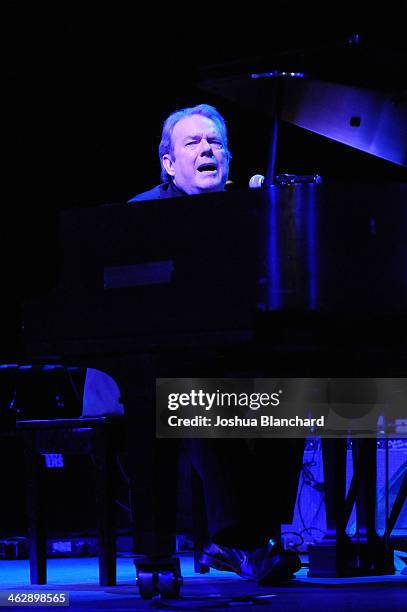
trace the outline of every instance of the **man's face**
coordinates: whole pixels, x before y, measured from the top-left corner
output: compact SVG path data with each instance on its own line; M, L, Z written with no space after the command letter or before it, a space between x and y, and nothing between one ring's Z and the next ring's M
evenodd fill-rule
M228 176L228 155L221 138L221 134L215 122L203 115L191 115L180 120L174 127L172 136L173 154L167 154L163 156L163 164L168 174L172 176L175 184L189 195L196 194L208 191L218 191L223 190Z

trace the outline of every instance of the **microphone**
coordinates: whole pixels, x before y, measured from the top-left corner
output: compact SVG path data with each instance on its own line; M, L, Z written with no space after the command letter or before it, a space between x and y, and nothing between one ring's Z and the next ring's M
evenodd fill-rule
M278 174L275 178L274 185L288 185L308 183L322 183L322 179L320 175L316 174L308 175L300 175L284 173L282 174ZM249 189L258 189L264 187L269 184L266 180L266 177L260 174L255 174L250 178L249 183Z
M262 187L266 177L260 174L255 174L250 178L249 183L249 188L252 189L257 189Z

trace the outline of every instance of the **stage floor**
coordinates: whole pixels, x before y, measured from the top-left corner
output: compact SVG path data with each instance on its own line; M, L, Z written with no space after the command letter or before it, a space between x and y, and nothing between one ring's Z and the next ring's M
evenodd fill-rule
M142 601L136 587L134 566L132 557L119 557L117 564L117 587L99 587L98 582L98 558L64 558L48 560L48 585L39 587L31 586L29 582L29 565L27 560L0 561L0 600L5 609L17 609L17 605L7 605L8 593L59 591L69 593L69 607L78 610L177 610L191 610L210 609L219 610L244 609L268 611L327 612L361 611L366 612L392 612L407 611L407 575L403 575L398 571L395 575L389 576L337 579L319 579L307 577L307 568L301 568L296 577L288 586L275 586L259 587L254 583L241 579L234 574L212 570L208 575L194 574L191 555L183 553L180 557L184 582L181 599L176 600L160 600ZM36 606L29 609L46 609Z

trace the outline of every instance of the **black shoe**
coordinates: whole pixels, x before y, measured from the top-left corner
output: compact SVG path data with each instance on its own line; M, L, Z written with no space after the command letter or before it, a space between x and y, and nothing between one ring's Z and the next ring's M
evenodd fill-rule
M294 574L301 568L301 561L299 555L295 552L291 550L284 550L281 545L270 542L265 546L255 550L250 553L248 562L254 573L256 581L260 584L268 584L288 581L294 578Z
M231 571L246 579L253 580L261 584L268 584L274 582L284 582L292 579L294 575L301 567L301 562L297 553L289 550L285 550L277 544L270 542L265 546L251 551L219 546L212 542L204 551L201 557L200 562L220 571Z

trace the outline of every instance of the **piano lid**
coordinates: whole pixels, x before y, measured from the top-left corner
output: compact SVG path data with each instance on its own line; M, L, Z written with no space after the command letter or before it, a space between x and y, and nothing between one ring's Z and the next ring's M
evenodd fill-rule
M381 48L370 43L362 44L356 34L345 43L317 49L278 53L268 59L267 68L265 60L255 62L252 69L246 64L246 72L236 73L236 62L228 75L225 63L222 76L219 66L213 68L214 77L209 76L211 68L206 66L201 72L200 87L248 108L275 115L287 122L396 164L407 167L407 91L405 87L405 77L407 73L407 54L393 50Z

